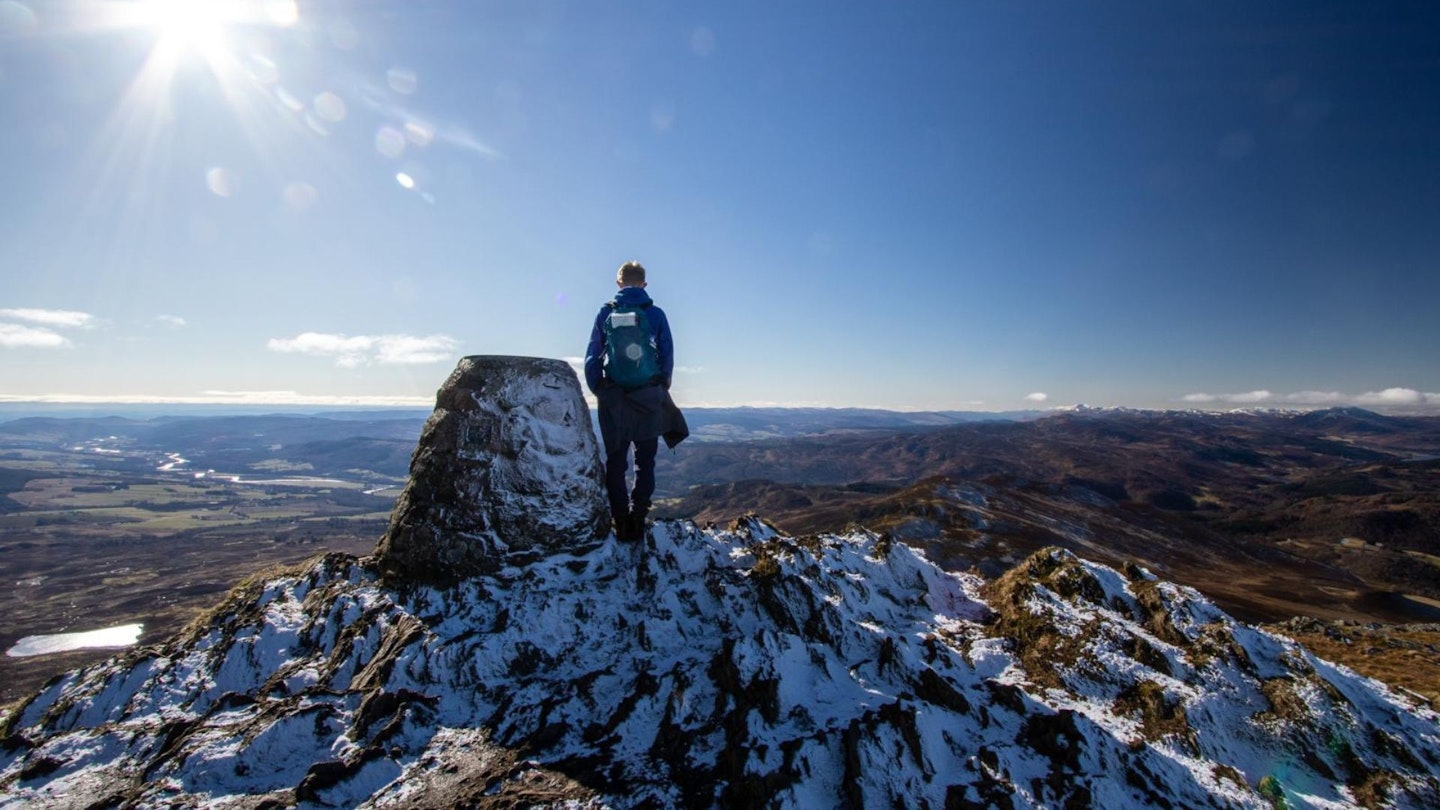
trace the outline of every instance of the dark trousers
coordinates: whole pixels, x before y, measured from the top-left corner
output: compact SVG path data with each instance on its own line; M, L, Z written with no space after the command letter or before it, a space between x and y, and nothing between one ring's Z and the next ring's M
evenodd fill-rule
M627 475L629 463L629 445L607 456L605 468L605 482L612 516L618 518L629 514L632 504L635 511L641 513L648 512L655 487L655 461L658 449L658 437L634 442L635 454L635 481L633 491L627 493Z

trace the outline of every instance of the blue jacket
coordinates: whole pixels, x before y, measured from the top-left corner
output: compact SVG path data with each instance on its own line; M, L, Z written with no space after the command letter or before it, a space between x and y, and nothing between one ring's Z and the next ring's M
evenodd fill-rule
M635 287L620 288L614 299L615 305L635 307L650 304L645 314L657 348L658 359L664 387L668 389L672 381L674 359L673 342L666 315L658 306L654 306L652 300L643 288ZM604 321L611 311L610 305L601 308L595 319L585 357L584 367L586 384L591 393L598 396L602 386L605 349Z

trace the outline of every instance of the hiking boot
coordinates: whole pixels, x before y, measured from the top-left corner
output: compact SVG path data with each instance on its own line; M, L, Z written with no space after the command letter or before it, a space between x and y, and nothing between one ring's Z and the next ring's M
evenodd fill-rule
M643 539L646 531L646 522L647 510L642 509L633 511L628 515L627 524L629 535L629 539L636 541Z

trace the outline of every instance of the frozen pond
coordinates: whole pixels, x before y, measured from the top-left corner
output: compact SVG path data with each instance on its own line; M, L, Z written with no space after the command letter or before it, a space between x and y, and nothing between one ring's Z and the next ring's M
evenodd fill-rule
M5 654L9 657L24 657L87 649L123 648L135 644L142 630L142 624L136 623L90 631L21 637Z
M179 468L188 464L188 460L184 458L178 453L167 453L166 456L170 461L158 467L157 470L168 472L175 471Z
M224 481L240 485L288 486L297 487L319 487L352 486L354 483L344 480L331 478L294 476L275 478L245 478L240 475L225 473L218 473L213 470L202 472L194 473L193 477L197 480L204 479Z

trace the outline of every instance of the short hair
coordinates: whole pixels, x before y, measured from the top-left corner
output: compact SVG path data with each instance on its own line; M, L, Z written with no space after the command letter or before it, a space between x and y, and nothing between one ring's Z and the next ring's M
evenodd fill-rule
M628 261L619 268L617 278L622 285L631 286L645 284L646 269L637 261Z

